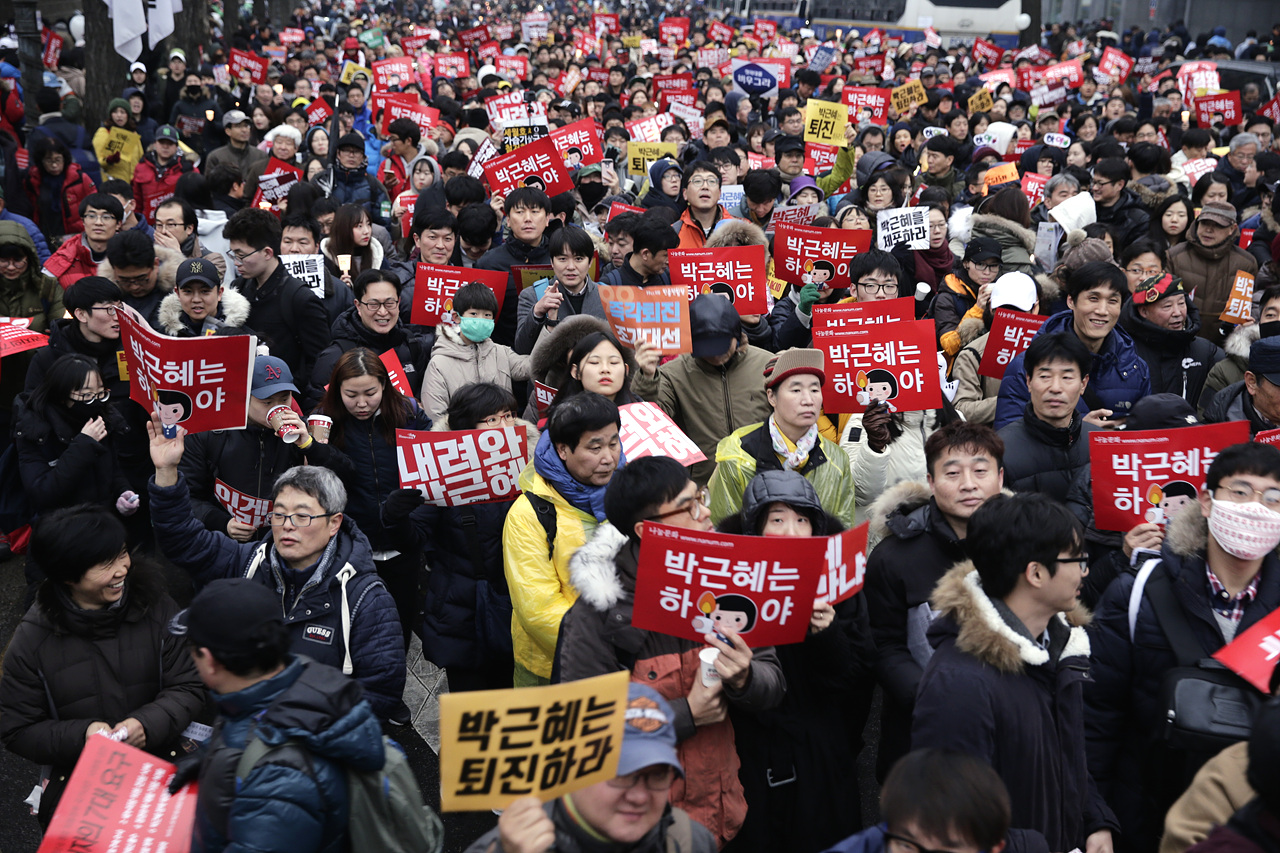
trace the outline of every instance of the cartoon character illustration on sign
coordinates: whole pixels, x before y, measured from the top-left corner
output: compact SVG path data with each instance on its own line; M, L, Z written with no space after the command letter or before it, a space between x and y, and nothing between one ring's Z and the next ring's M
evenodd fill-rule
M176 426L190 418L193 411L192 399L185 392L168 389L157 389L153 395L153 407L160 420L164 436L171 438L176 437Z
M569 147L565 152L564 160L567 168L574 169L581 165L583 155L579 147Z
M723 640L727 639L719 631L726 627L738 634L750 632L756 623L758 612L755 603L748 597L737 594L727 594L715 596L705 591L698 601L698 607L703 615L695 617L692 624L695 630L701 633L714 633Z
M1147 501L1154 505L1143 514L1146 522L1162 524L1172 520L1184 507L1197 501L1198 492L1194 485L1186 481L1177 480L1168 482L1162 486L1152 486L1147 493Z
M540 177L536 175L528 175L521 182L523 186L537 189L545 192L546 188L545 181Z
M715 282L704 287L704 293L715 294L721 295L728 300L731 304L735 301L736 297L733 287L729 284L724 282Z
M806 261L804 265L805 272L802 276L802 281L806 284L817 284L821 290L827 290L831 288L829 283L835 277L836 269L832 262L824 260Z
M856 398L859 405L867 406L874 400L887 404L891 412L897 412L896 408L890 401L896 397L899 391L898 380L891 371L877 368L866 372L860 371L857 377L857 383L861 390L857 393Z

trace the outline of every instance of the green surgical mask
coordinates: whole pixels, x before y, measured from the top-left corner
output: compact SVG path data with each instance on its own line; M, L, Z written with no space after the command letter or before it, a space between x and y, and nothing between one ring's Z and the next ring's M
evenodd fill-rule
M478 317L463 317L460 321L460 330L463 336L473 343L479 343L489 339L494 330L495 320Z

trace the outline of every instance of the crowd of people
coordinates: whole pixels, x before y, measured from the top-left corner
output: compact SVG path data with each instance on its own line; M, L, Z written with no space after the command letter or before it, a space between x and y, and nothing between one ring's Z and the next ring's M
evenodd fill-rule
M627 728L616 778L546 803L515 800L472 851L594 850L1125 853L1280 850L1279 706L1235 675L1198 664L1280 608L1280 450L1263 440L1226 447L1159 521L1099 530L1091 497L1090 434L1246 421L1250 437L1280 429L1280 106L1280 24L1233 44L1225 31L1053 24L1021 48L882 28L792 32L659 4L432 4L301 3L282 28L230 9L213 15L204 44L172 45L131 64L98 129L84 126L84 22L51 22L62 53L34 94L0 61L0 315L49 339L42 348L5 356L0 395L3 556L24 555L27 612L6 651L0 686L0 743L41 770L33 811L45 829L87 740L101 733L179 763L178 781L201 780L193 850L347 850L347 769L381 767L380 737L412 722L404 687L413 637L453 692L547 685L625 670L652 726ZM865 587L837 605L815 602L802 643L752 649L727 620L697 643L631 624L646 521L751 536L825 537L868 523ZM900 299L934 328L942 406L901 412L874 382L863 414L829 413L822 401L833 371L814 341L814 307ZM245 428L187 434L134 401L120 327L126 309L166 337L257 336ZM746 315L716 292L691 298L688 353L624 344L607 315L600 287L671 285L670 250L764 247L769 310ZM402 484L396 432L514 429L528 437L516 493L498 501L442 507ZM774 266L777 223L872 233L841 287ZM562 152L572 189L548 195L545 180L494 188L485 160L586 118L587 143ZM690 467L666 456L625 457L620 406L654 402L706 457ZM1041 316L1040 329L998 378L981 371L998 308ZM1169 732L1180 701L1211 680L1233 723ZM420 263L461 269L463 281L431 325L420 322ZM883 212L923 207L929 240L876 247ZM815 146L806 116L822 101L849 107L840 146ZM768 58L791 67L783 86L747 91L730 59ZM1251 60L1258 70L1208 114L1194 104L1224 89L1215 62ZM844 87L892 90L919 81L922 94L866 110ZM246 760L257 737L306 756ZM405 57L414 73L388 81L371 70L378 60ZM875 749L877 791L858 777L862 751ZM252 524L224 496L266 506ZM317 276L295 275L292 256L315 256ZM464 56L461 72L437 73L441 55ZM630 156L652 141L671 144L657 159ZM1241 274L1253 279L1252 304L1236 305ZM700 677L708 646L719 681Z

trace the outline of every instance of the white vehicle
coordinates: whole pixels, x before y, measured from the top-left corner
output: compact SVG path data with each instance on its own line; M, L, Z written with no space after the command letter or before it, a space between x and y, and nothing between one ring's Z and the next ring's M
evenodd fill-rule
M925 27L933 27L943 38L945 46L957 41L971 42L976 37L990 38L1002 47L1015 47L1018 42L1022 0L797 0L708 0L708 8L725 10L749 21L756 17L776 18L787 29L810 26L823 38L836 36L836 29L843 35L853 28L863 32L877 27L906 41L921 41Z

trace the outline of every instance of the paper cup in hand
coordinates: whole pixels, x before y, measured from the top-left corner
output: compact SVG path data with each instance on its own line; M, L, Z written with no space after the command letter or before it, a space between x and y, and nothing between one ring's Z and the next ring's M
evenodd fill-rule
M328 443L329 437L333 422L332 418L322 415L312 415L306 420L313 439L321 443Z
M709 687L713 686L721 681L721 675L714 665L721 651L715 648L704 648L699 653L701 678L703 685Z
M336 258L339 269L344 273L348 273L351 268L352 256L349 254L338 254Z
M281 440L287 443L296 443L301 438L301 434L293 425L284 423L283 418L286 412L292 411L291 407L286 405L280 405L269 410L266 417L268 425L275 431Z

